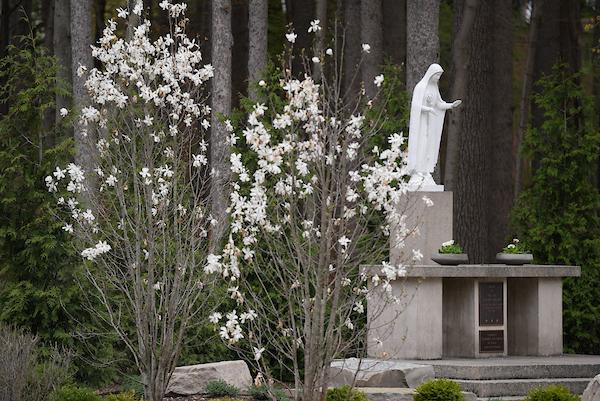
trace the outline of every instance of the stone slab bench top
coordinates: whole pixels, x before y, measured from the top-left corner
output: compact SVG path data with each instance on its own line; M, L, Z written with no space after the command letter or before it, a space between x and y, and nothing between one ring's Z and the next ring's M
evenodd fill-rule
M581 276L581 268L578 266L554 265L537 265L533 264L527 265L485 264L468 264L466 265L451 266L437 265L415 265L406 267L407 272L406 277L437 277L474 278L503 277L526 278L576 277ZM382 265L366 265L362 267L370 273L380 270Z

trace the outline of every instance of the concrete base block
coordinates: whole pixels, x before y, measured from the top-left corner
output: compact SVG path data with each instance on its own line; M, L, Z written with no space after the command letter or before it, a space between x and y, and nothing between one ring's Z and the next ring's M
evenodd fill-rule
M390 238L390 264L407 263L412 260L412 249L419 249L424 257L418 264L437 264L431 260L431 255L439 249L442 243L451 240L453 236L452 222L453 212L453 192L410 192L398 202L398 207L406 216L406 224L411 233L407 236L399 239L393 228ZM425 196L434 203L429 207L423 199ZM405 243L403 247L398 246L402 238Z

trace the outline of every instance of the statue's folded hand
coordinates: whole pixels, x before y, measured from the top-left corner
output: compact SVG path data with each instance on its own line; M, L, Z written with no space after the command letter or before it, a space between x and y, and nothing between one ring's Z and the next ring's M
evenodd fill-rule
M452 107L453 109L458 107L462 104L462 100L457 100L452 103Z

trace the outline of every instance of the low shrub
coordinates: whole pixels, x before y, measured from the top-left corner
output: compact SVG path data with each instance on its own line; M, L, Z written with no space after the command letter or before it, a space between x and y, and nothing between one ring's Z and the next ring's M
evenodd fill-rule
M214 397L221 397L225 396L234 397L239 395L240 389L233 385L232 385L221 379L209 382L208 382L206 386L206 391L209 396Z
M458 384L448 379L436 379L425 382L416 388L414 396L414 401L465 401L464 397Z
M523 401L579 401L579 397L571 392L570 390L563 386L557 385L551 385L543 388L539 388L529 391L527 398Z
M112 394L108 396L104 397L104 401L142 401L141 397L134 391L130 391L123 392L116 394Z
M49 397L50 401L102 401L102 398L92 390L87 388L81 387L69 386L65 386L51 393Z
M38 338L20 329L0 323L0 400L42 401L46 399L47 394L60 387L70 380L71 353L58 347L46 347L46 352L42 354Z
M367 395L361 391L353 388L347 385L344 385L336 388L328 389L326 396L326 401L368 401Z
M274 396L277 401L291 401L288 395L283 389L277 388L270 388L264 385L258 386L251 386L249 389L249 395L257 400L271 400L270 396Z

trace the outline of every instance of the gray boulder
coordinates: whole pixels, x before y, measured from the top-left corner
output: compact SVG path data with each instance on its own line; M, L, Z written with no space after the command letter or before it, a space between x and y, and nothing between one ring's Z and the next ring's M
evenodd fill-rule
M582 401L600 401L600 374L592 379L587 386L582 396Z
M400 361L369 359L348 358L346 359L333 361L330 367L331 386L338 386L346 384L351 385L356 376L355 387L395 387L414 388L422 383L435 377L434 370L431 365L426 365L410 363Z
M246 362L239 360L212 363L178 367L175 370L171 378L167 387L167 394L188 395L201 394L206 392L206 387L207 383L220 379L243 390L247 389L252 383L252 378Z

